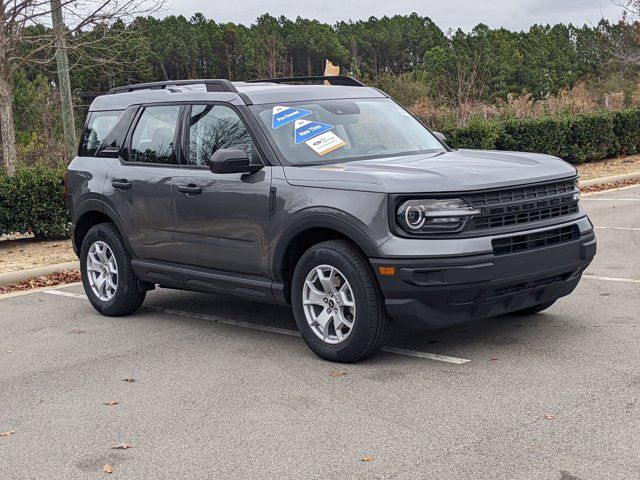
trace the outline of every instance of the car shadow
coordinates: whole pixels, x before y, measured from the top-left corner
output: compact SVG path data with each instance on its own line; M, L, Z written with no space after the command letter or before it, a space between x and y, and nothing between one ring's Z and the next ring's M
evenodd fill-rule
M468 358L471 353L480 351L489 356L507 348L522 346L530 350L545 351L543 339L550 336L556 343L558 328L562 328L563 336L570 338L572 334L566 330L571 328L572 323L552 307L548 311L528 316L516 316L506 315L471 322L457 326L435 330L422 330L394 324L386 346L402 349ZM144 305L155 309L168 310L176 310L195 317L202 315L257 325L298 331L290 307L267 304L234 297L210 294L159 289L148 295Z

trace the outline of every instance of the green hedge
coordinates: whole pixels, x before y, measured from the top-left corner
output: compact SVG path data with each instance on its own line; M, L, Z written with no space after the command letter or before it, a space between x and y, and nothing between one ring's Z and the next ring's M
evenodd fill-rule
M0 234L17 233L32 233L38 238L59 238L69 235L69 215L64 196L64 180L65 168L52 169L44 166L34 167L19 167L13 177L8 177L5 173L0 173Z
M635 108L613 112L602 112L531 119L509 119L485 121L475 120L464 127L444 129L443 133L447 136L450 145L456 148L489 149L545 153L559 157L576 164L584 162L640 152L640 109Z

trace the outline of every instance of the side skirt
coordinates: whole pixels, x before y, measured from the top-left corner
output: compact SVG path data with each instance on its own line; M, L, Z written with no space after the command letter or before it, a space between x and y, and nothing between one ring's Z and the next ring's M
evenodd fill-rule
M209 293L227 294L269 303L287 304L284 293L284 284L261 277L233 273L156 261L138 260L132 260L131 264L137 278L142 281L180 289Z

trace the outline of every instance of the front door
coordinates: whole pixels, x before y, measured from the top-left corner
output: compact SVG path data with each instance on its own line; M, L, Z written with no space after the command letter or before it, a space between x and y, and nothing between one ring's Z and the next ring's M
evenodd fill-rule
M271 181L271 167L267 166L253 174L215 174L210 171L207 162L213 152L222 148L237 148L245 150L251 158L257 158L256 147L244 123L236 111L227 105L194 105L186 112L184 160L187 165L174 174L172 185L175 222L175 257L184 264L229 272L268 277L269 235L269 197Z

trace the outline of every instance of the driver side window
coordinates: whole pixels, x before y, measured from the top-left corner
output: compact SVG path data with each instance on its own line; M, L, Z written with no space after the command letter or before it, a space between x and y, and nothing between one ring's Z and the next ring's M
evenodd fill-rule
M217 149L232 148L244 150L251 159L254 148L252 139L244 123L233 109L222 105L192 105L189 121L189 143L187 160L189 165L200 166L206 166L209 158Z

